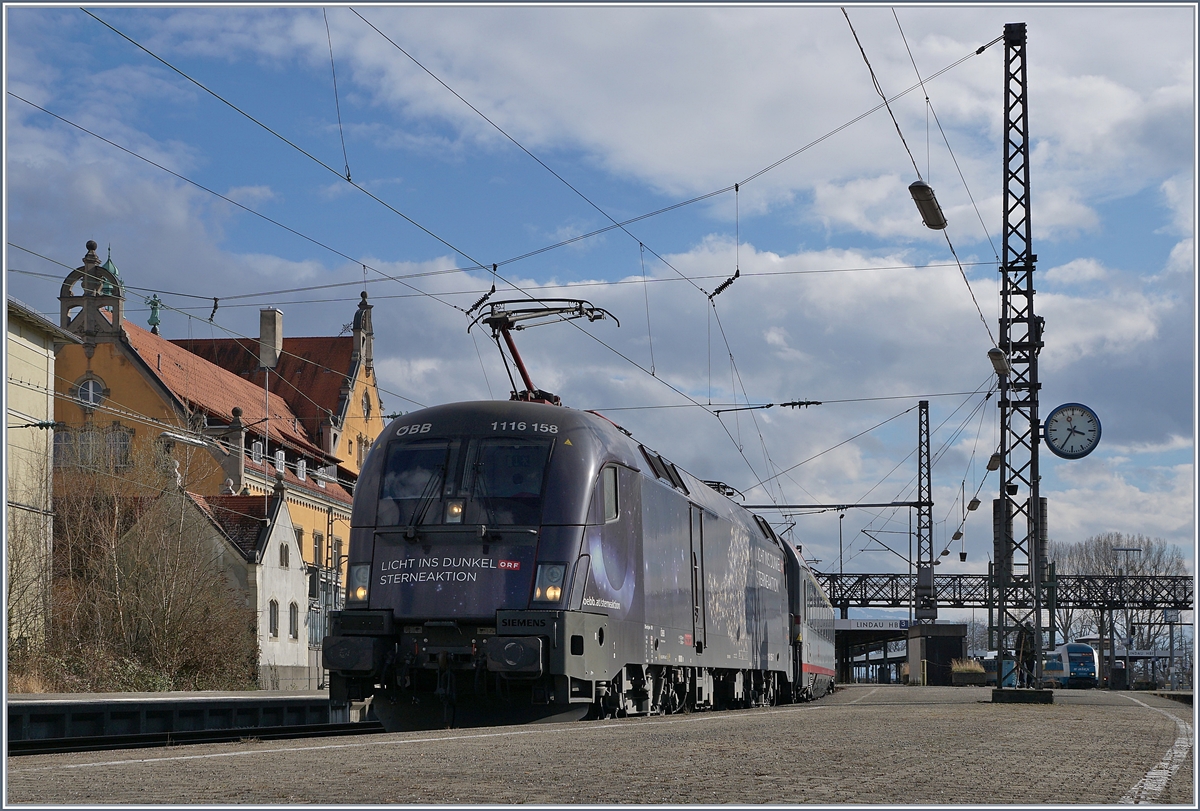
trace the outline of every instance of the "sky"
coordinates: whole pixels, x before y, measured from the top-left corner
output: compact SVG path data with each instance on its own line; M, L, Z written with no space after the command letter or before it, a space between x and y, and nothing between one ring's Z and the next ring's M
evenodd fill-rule
M985 465L1000 436L989 350L998 331L1004 117L1004 42L990 44L1009 22L1027 22L1031 221L1037 258L1035 310L1046 319L1040 412L1070 401L1094 407L1104 428L1099 448L1081 461L1040 453L1050 538L1068 544L1108 530L1159 537L1181 546L1192 567L1195 542L1195 9L1191 6L853 6L759 7L105 7L5 5L5 281L8 293L57 321L57 289L93 238L127 284L127 318L145 325L151 293L165 301L161 329L166 338L256 336L260 307L283 309L285 335L336 335L349 324L362 289L373 303L376 365L387 414L448 402L507 398L510 387L496 344L465 312L496 283L495 299L584 298L616 318L536 327L515 336L535 382L573 407L599 410L696 477L729 483L753 503L832 504L916 499L917 401L930 401L935 550L951 550L938 572L985 572L992 546L989 503L1000 485ZM883 572L907 569L910 516L905 508L768 514L823 571ZM906 188L919 175L933 186L950 225L944 233L925 228ZM978 492L985 508L967 513L962 504ZM871 77L892 101L891 118Z

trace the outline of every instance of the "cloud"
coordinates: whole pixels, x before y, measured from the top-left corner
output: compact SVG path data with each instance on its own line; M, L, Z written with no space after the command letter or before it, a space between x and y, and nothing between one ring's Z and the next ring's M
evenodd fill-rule
M273 190L268 186L262 185L256 186L245 186L233 187L226 192L226 196L243 204L248 205L252 205L256 203L275 199L276 196Z
M1149 469L1141 472L1146 478L1142 486L1133 483L1121 465L1096 460L1075 463L1062 470L1063 488L1042 490L1051 505L1050 536L1058 541L1075 542L1102 532L1115 531L1161 537L1176 543L1196 532L1193 517L1193 469L1189 464Z
M1133 443L1125 445L1118 445L1110 446L1110 450L1114 453L1125 454L1156 454L1167 453L1190 449L1194 447L1194 438L1177 435L1172 435L1162 442L1148 443Z
M1181 235L1192 235L1195 221L1195 189L1192 174L1179 174L1164 181L1160 187L1166 203L1173 216L1169 225L1159 231Z
M744 488L750 497L810 502L905 497L915 477L916 401L930 399L936 444L951 443L934 470L940 516L964 478L973 483L995 438L995 397L969 418L993 377L985 353L992 343L941 235L923 227L906 189L914 169L885 110L823 137L879 102L844 19L834 8L369 7L360 12L612 216L624 219L721 188L727 192L605 236L500 268L530 296L585 297L621 320L523 330L517 340L535 381L577 407L614 408L607 414L689 471ZM446 273L471 261L417 230L73 11L12 9L7 58L9 87L172 169L254 205L269 205L273 218L359 261L348 262L9 99L5 175L9 239L74 267L88 237L107 245L135 294L157 290L177 310L164 312L164 333L184 338L193 329L257 334L257 307L270 302L286 309L289 334L336 334L353 314L365 262L407 282L371 281L377 363L388 409L506 395L511 384L491 338L462 315L492 284L488 273ZM1028 12L1035 243L1043 259L1037 308L1048 324L1042 362L1045 401L1087 401L1102 411L1106 442L1085 467L1046 464L1045 487L1061 503L1052 526L1087 533L1163 510L1156 527L1184 542L1190 523L1176 468L1141 464L1145 453L1183 454L1192 429L1194 311L1191 16L1187 9L1030 8ZM328 9L353 178L423 226L489 265L604 224L603 218L344 7ZM934 185L963 262L987 262L1000 239L1001 44L974 56L1010 19L1005 8L972 7L898 10L923 77L969 54L969 59L925 86L953 150L953 161L918 90L892 107L921 171ZM112 9L102 14L337 169L342 164L323 19L318 9ZM850 16L889 95L917 82L890 11L855 6ZM806 549L837 555L837 515L800 518ZM991 267L966 265L989 329L997 331L997 275ZM23 299L52 312L58 284L13 277ZM823 406L709 413L720 406L819 399ZM1116 217L1129 247L1139 262L1109 250ZM976 514L968 537L988 547L989 517ZM313 290L226 302L235 295L308 286ZM711 303L707 296L738 267L743 275ZM643 285L639 241L672 265L647 256ZM747 183L752 174L811 143L794 157ZM905 515L869 525L908 530ZM223 299L213 325L205 324L214 295ZM877 519L855 515L848 534ZM502 283L495 299L522 296Z
M1111 276L1111 271L1103 266L1099 261L1091 258L1079 258L1062 265L1045 270L1040 275L1047 283L1062 285L1103 280Z

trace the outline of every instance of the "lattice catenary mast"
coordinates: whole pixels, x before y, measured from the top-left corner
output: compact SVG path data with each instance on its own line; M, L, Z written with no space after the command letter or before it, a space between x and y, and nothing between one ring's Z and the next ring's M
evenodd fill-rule
M994 547L991 584L996 608L992 643L998 651L998 674L1005 674L1005 661L1032 662L1033 686L1040 688L1042 657L1042 609L1045 604L1046 558L1046 504L1039 494L1040 475L1038 453L1040 441L1038 356L1041 348L1044 319L1035 315L1033 278L1037 256L1032 252L1029 181L1029 137L1026 70L1026 24L1009 23L1004 30L1006 75L1005 102L1003 245L999 349L1004 353L997 366L999 372L1000 444L1000 493L993 503ZM1003 676L996 686L1003 690Z

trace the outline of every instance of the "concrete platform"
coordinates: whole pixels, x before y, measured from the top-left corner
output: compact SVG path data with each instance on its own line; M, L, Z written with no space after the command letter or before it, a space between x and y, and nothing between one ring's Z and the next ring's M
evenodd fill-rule
M923 805L964 808L983 806L1103 806L1124 803L1172 804L1194 808L1191 707L1144 692L1057 691L1053 705L994 704L989 688L851 685L810 704L636 719L404 733L286 742L252 740L169 749L26 756L7 760L7 804L78 806L124 803L248 805L500 804L585 805L656 804Z
M1021 688L1008 688L1002 689L992 688L992 703L1026 704L1054 704L1054 691L1049 689L1038 690Z

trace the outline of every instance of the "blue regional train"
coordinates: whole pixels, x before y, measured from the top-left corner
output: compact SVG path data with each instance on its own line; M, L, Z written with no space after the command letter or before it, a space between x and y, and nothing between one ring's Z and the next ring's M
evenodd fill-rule
M834 673L834 611L797 549L779 539L768 523L640 443L601 415L540 402L488 401L437 406L403 416L388 425L368 455L355 488L345 609L332 614L323 654L334 700L367 699L388 730L638 715L767 705L817 698L832 689Z
M1084 643L1065 643L1046 654L1043 666L1043 679L1054 686L1064 688L1095 688L1098 684L1097 655L1095 649Z

